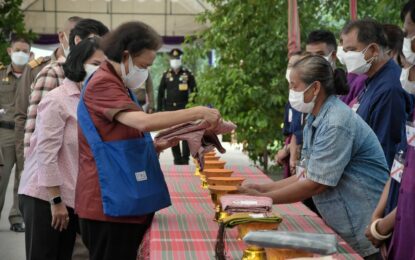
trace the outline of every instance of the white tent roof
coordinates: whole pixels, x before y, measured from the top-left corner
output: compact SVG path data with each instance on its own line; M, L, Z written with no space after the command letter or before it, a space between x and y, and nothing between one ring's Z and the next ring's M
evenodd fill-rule
M178 36L191 35L207 26L195 23L195 17L200 13L211 7L202 0L24 0L22 4L22 10L24 10L26 27L37 33L53 34L59 30L67 18L74 16L80 16L84 18L91 18L99 20L112 29L124 22L134 20L139 20L150 25L162 36Z

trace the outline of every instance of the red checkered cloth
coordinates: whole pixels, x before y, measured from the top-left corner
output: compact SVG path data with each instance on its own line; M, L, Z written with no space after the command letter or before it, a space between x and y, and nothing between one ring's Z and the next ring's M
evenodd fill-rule
M142 260L153 259L157 260L182 259L214 259L216 239L219 225L213 221L214 215L214 207L208 190L201 188L200 178L194 175L194 166L172 166L163 168L172 199L172 206L157 212L154 218L151 229L145 237L140 248L138 259ZM274 205L272 211L281 216L283 220L278 230L317 233L325 233L334 234L333 230L326 225L323 220L301 203ZM237 239L237 229L226 229L225 243L226 247L225 251L228 259L240 259L246 246L243 242ZM266 183L272 181L258 169L247 167L231 167L235 172L234 176L240 176L259 183ZM362 259L357 253L338 236L339 248L339 253L334 255L334 259Z

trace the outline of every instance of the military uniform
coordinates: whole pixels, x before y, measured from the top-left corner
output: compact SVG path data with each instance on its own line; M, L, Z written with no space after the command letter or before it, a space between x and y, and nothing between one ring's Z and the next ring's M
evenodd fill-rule
M158 111L173 111L185 108L189 100L189 95L196 90L196 83L193 74L187 69L181 66L177 71L171 68L164 72L161 79L158 94ZM180 144L172 148L175 164L188 164L190 153L187 142L183 141L182 144L182 154L180 150ZM174 58L180 59L182 52L174 48L170 54Z
M18 82L21 80L13 72L11 65L6 66L0 65L0 142L0 146L4 165L0 177L0 213L2 210L4 205L7 187L13 167L16 165L15 172L15 177L13 199L13 204L9 214L9 220L11 224L22 224L23 220L20 212L18 208L18 201L17 194L21 172L23 167L23 160L17 156L16 148L15 121L14 123L15 106L16 94L18 87Z

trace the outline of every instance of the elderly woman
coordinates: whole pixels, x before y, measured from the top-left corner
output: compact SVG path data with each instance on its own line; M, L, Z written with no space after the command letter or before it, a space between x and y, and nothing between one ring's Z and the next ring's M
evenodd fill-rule
M136 259L137 251L145 232L149 226L155 211L170 205L170 199L156 152L168 147L164 144L154 144L149 132L200 119L206 120L211 127L216 127L221 117L217 110L204 107L197 107L182 110L149 114L143 112L131 90L141 85L148 77L148 69L152 64L162 43L161 38L152 28L142 22L128 22L120 26L103 39L103 49L108 59L103 63L88 82L83 90L78 110L79 134L79 175L76 190L75 208L80 218L81 233L85 244L89 250L91 260L121 259L126 260Z
M25 233L26 255L27 259L71 259L77 229L79 231L78 218L74 211L75 189L78 173L78 157L77 110L82 83L106 57L100 48L96 38L87 38L72 48L67 60L63 66L65 78L62 85L47 94L38 106L37 126L32 137L19 188L19 205L27 228Z
M290 91L289 100L293 108L304 113L309 113L304 130L304 135L302 155L306 174L301 176L292 176L284 180L262 185L249 185L241 187L241 192L253 195L270 196L276 204L291 203L300 201L312 197L315 204L323 219L359 253L365 258L375 257L378 250L371 245L364 235L365 227L369 224L371 215L381 194L388 176L388 169L382 149L376 136L364 121L346 105L337 98L336 94L346 87L346 80L344 72L337 69L333 72L332 66L322 57L311 55L303 58L295 63L290 74Z

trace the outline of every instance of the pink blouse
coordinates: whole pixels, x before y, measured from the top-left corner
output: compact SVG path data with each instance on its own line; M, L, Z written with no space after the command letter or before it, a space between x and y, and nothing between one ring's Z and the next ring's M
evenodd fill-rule
M42 200L49 201L50 197L46 187L59 186L63 202L69 207L74 208L75 187L78 173L78 147L77 108L80 98L80 93L79 84L65 78L62 85L48 93L39 104L35 130L30 140L30 146L27 154L21 179L18 193L37 198Z

